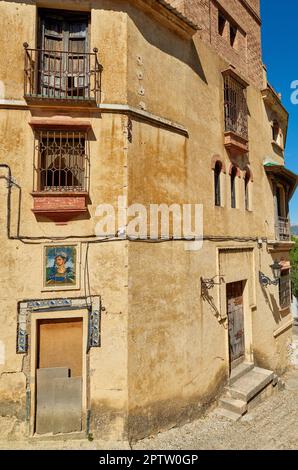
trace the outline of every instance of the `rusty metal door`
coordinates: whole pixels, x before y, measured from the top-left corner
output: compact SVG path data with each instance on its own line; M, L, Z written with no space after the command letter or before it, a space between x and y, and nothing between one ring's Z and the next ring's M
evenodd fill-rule
M243 361L245 357L245 348L244 325L243 295L243 281L227 284L227 308L228 318L229 340L230 362L232 368Z

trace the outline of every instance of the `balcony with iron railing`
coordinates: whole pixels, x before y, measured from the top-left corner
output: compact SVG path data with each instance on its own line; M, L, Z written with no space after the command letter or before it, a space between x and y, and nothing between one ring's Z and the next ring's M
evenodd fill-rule
M278 217L276 225L276 239L279 241L290 241L291 239L290 220L287 218L282 217Z
M25 54L24 65L24 96L26 100L52 100L78 102L82 104L95 104L100 102L101 82L101 77L102 67L98 60L97 55L98 51L95 47L92 53L86 53L66 51L60 51L41 49L30 49L27 43L24 43Z

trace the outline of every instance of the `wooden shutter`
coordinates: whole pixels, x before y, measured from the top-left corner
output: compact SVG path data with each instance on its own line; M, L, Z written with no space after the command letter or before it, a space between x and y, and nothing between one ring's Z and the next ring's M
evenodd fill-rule
M45 13L41 17L40 30L41 28L40 47L42 51L40 59L40 89L43 96L60 98L71 97L84 97L88 91L89 79L89 58L86 54L88 51L88 17L85 15L65 15Z
M61 92L65 89L65 80L63 72L63 53L62 55L64 38L63 26L63 22L62 18L48 17L44 17L41 22L42 28L41 47L42 51L41 58L41 95L49 97L60 97Z
M84 97L89 85L88 81L89 63L89 59L86 54L88 51L87 39L88 23L86 20L78 19L70 20L67 24L66 32L67 36L67 48L70 53L68 56L68 94L77 97Z

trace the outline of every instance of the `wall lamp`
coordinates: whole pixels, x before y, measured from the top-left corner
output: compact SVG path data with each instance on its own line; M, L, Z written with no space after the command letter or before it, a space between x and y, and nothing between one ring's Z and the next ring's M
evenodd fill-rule
M209 290L215 287L215 285L222 285L225 281L223 277L224 276L222 276L217 275L212 278L207 279L203 279L201 276L201 289L202 291L207 290ZM217 278L219 278L219 282L215 282L216 277Z
M271 285L278 285L281 275L281 269L282 267L280 263L276 260L275 260L274 264L270 265L271 268L273 273L274 280L272 280L262 272L259 272L259 280L262 286L267 287Z

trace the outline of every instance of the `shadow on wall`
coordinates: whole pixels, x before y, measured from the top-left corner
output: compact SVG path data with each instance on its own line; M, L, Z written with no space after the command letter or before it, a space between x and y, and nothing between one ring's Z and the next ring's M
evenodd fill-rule
M55 2L55 9L68 9L80 11L88 10L91 8L95 10L103 10L127 13L145 39L153 46L161 50L165 53L174 57L187 65L207 84L207 80L195 45L192 39L187 40L179 37L175 33L170 31L165 27L156 23L152 18L136 8L128 2L119 1L119 4L110 0L85 1L78 2L78 7L74 7L73 2L61 1ZM36 5L40 8L44 7L48 7L48 2L42 0L38 2L35 0L26 0L26 4L31 5ZM24 0L4 0L4 2L20 4L24 4ZM180 41L180 47L176 47Z
M180 37L163 26L156 23L152 18L136 8L127 1L123 6L123 2L117 6L109 1L104 0L94 6L94 9L102 9L127 13L130 18L134 23L136 27L147 42L158 49L184 63L187 65L207 84L207 80L195 45L192 39L187 40ZM177 47L179 42L181 47Z
M276 323L276 325L280 323L284 316L288 315L288 311L283 315L280 310L279 306L274 295L270 293L269 296L267 290L264 286L261 286L265 301L269 308L273 316Z

